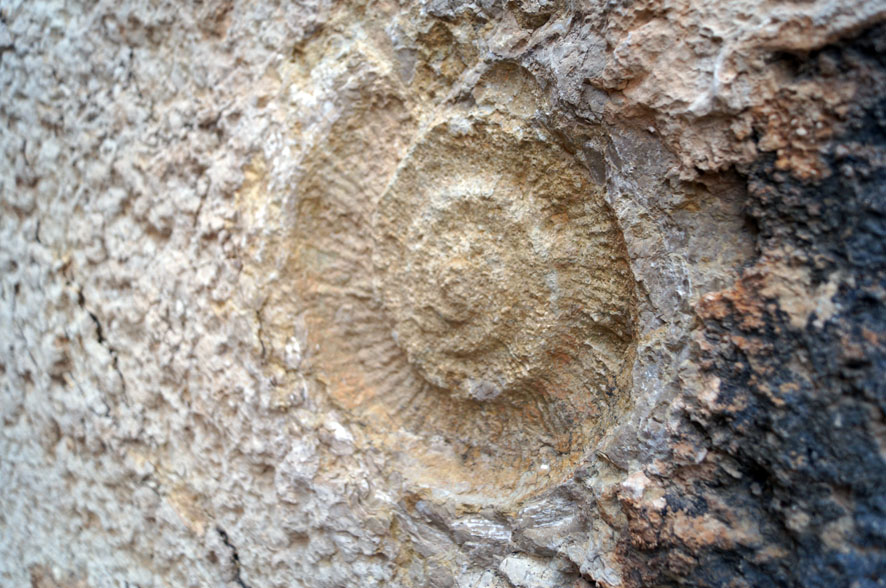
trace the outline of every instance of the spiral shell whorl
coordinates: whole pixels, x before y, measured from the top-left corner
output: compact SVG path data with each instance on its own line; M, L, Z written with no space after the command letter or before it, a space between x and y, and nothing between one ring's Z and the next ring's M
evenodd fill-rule
M575 159L551 141L524 137L530 133L477 123L468 131L442 122L426 131L407 152L385 188L375 193L359 170L365 163L356 144L342 139L353 152L354 166L321 167L314 176L326 180L301 211L299 266L305 279L298 288L309 303L306 317L316 350L312 367L324 377L329 394L398 451L405 451L419 484L445 488L466 500L513 498L540 489L569 467L612 425L629 402L626 396L634 354L633 329L635 306L633 283L623 238L602 193Z

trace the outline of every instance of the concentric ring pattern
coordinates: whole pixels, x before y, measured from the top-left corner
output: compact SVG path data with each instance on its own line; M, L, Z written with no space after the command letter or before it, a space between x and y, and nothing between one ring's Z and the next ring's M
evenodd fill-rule
M634 354L635 293L623 237L601 190L568 152L520 125L453 124L449 120L425 130L385 177L381 158L361 157L360 141L368 141L365 128L351 138L339 137L344 154L320 158L301 196L296 233L299 292L311 344L310 369L332 399L354 416L385 449L398 455L402 471L410 482L473 502L520 498L561 478L626 409ZM391 179L381 188L378 175Z

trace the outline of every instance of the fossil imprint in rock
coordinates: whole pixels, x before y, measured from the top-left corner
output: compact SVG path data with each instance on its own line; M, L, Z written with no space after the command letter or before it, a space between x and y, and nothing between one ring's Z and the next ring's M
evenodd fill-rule
M313 182L300 201L297 236L298 293L306 308L304 316L311 346L310 367L331 398L365 426L371 436L399 457L400 468L413 483L474 503L520 498L560 479L627 408L634 345L635 297L625 244L613 214L584 170L569 153L527 128L474 123L468 131L443 122L425 131L403 158L386 187L373 190L367 179L373 172L359 150L359 139L342 131L339 144L352 154L322 159Z

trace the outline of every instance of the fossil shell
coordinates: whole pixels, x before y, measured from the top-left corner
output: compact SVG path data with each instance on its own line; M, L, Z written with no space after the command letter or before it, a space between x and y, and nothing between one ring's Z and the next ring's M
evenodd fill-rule
M405 155L384 190L367 186L370 162L325 166L300 202L298 238L299 294L306 302L305 318L312 346L311 367L333 400L366 425L370 435L401 458L402 470L410 481L470 503L517 499L558 480L616 420L628 403L629 375L634 355L635 295L623 237L601 191L574 158L547 138L537 138L530 130L475 123L468 127L442 122L425 131Z

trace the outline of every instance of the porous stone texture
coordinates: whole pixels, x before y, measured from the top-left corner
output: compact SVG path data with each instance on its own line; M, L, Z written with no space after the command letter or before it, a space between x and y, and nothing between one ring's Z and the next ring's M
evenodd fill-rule
M369 2L207 0L189 3L137 0L82 2L4 0L0 10L0 584L11 586L447 587L878 586L886 573L886 134L886 1L580 2L560 0Z

